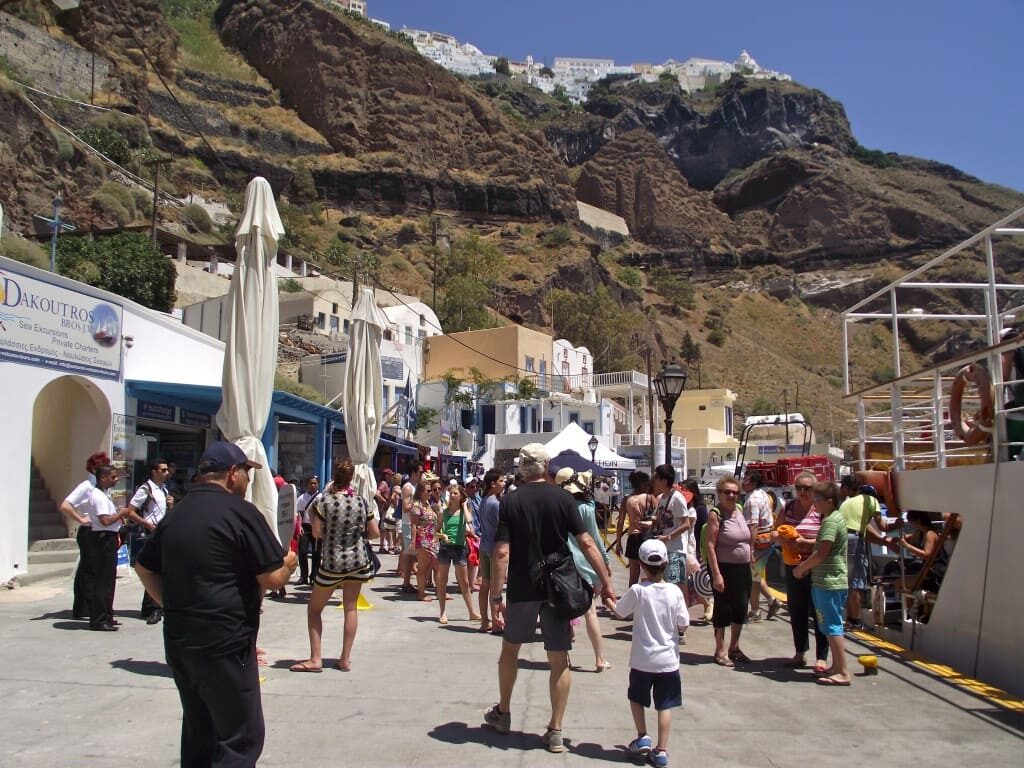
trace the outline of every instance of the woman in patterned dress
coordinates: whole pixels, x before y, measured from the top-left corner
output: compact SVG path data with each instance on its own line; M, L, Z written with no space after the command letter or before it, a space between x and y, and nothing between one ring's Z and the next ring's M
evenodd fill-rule
M313 537L322 541L322 556L307 610L307 619L310 642L310 657L291 666L291 672L322 672L322 612L336 589L341 588L344 613L343 645L341 655L335 667L343 671L350 671L352 649L358 625L357 605L362 584L374 576L366 542L379 536L378 524L363 498L356 493L351 485L354 468L351 460L345 459L335 465L332 484L315 506L312 518Z
M426 595L427 581L428 575L435 575L434 584L438 583L436 575L438 560L439 542L436 529L438 522L438 502L430 498L431 482L421 481L416 488L411 514L412 532L417 562L417 593L420 601L429 602L434 598Z

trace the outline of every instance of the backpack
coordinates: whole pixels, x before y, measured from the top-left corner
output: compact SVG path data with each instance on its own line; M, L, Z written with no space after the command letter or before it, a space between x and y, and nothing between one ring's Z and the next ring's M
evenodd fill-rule
M546 602L560 618L567 619L577 618L588 611L593 601L593 586L580 575L571 553L553 553L545 556L538 565L538 585L546 596Z
M708 562L707 555L708 550L707 540L709 527L707 523L701 528L700 545L700 550L701 560L704 564ZM709 521L712 514L721 522L722 515L716 505L708 509Z

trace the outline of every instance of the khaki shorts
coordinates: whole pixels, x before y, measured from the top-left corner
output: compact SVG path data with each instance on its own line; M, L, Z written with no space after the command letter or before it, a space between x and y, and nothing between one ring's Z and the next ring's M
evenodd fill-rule
M513 644L532 643L542 638L545 651L570 651L572 646L570 619L559 618L551 607L541 601L507 603L505 611L505 628L503 636L504 641ZM539 619L541 638L537 637L538 615Z

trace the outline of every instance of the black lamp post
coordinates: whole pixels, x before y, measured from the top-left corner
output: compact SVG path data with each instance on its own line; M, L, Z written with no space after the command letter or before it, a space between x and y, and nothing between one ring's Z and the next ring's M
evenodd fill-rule
M685 386L688 375L687 370L673 361L663 366L662 370L653 382L660 402L665 412L665 464L672 464L671 445L671 439L674 407Z
M596 453L599 443L599 442L595 435L591 437L587 444L590 451L592 464L595 463ZM592 471L591 476L591 487L593 488L595 481L594 473Z

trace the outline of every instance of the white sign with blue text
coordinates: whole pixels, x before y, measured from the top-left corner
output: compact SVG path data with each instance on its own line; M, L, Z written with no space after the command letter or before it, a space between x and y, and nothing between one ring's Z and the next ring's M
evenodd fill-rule
M65 372L115 380L120 378L123 306L73 291L11 271L3 270L0 274L0 360L55 369Z

